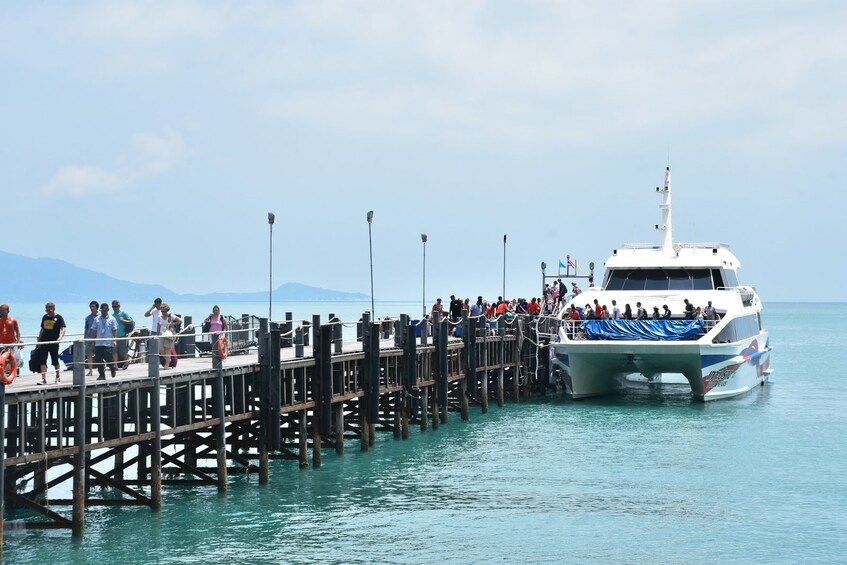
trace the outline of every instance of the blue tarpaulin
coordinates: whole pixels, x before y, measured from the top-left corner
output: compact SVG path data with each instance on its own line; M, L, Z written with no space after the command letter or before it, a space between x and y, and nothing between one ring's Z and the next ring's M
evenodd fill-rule
M704 334L704 320L644 320L640 321L614 320L584 320L580 325L588 340L625 340L674 341L695 340Z

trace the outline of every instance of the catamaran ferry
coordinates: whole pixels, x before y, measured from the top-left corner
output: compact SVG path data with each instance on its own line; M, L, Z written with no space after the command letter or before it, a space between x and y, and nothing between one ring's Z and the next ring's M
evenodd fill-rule
M625 245L615 250L605 263L606 270L602 284L572 297L559 314L558 341L550 346L551 364L562 373L566 390L575 399L614 393L625 380L646 380L650 382L667 383L675 377L682 383L687 381L695 398L705 401L736 396L765 383L772 370L769 362L771 346L761 318L762 304L755 288L739 284L738 272L741 264L727 245L716 243L676 244L672 240L671 172L666 168L664 187L655 188L662 197L662 224L655 227L664 233L661 245ZM638 303L646 312L646 319L615 319L616 308L623 314L629 306L635 318ZM603 306L610 315L607 319Z

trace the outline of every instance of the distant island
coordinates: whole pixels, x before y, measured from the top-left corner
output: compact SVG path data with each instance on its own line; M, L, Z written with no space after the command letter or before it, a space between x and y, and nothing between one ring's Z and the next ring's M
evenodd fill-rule
M5 277L2 287L0 301L4 302L69 301L87 301L94 297L119 295L123 301L148 301L157 296L164 296L186 302L214 301L223 302L257 302L267 300L268 291L241 293L180 294L160 285L141 284L120 280L98 272L77 267L65 261L47 258L32 258L0 251L0 260L6 272L15 275ZM273 291L274 300L297 302L353 302L370 300L369 294L342 292L295 283L285 283Z

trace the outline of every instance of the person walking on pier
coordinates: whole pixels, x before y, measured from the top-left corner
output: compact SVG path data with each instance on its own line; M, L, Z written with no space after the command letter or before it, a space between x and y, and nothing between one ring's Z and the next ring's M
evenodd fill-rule
M116 366L125 369L128 367L128 357L129 341L125 339L132 330L131 328L134 324L133 319L125 312L121 310L121 306L119 300L113 300L111 304L113 313L117 326L117 342L114 359Z
M431 318L434 320L436 312L439 314L440 318L444 318L444 308L441 297L437 299L431 310Z
M177 356L175 348L176 341L175 328L183 322L178 316L171 314L169 305L165 303L160 303L160 310L158 334L161 336L160 345L160 362L164 368L176 367Z
M90 314L85 319L84 335L87 339L92 331L94 322L98 316L99 302L95 301L91 301L89 305L90 309ZM94 347L94 342L87 342L85 344L85 351L88 371L86 376L92 376L93 363L95 346Z
M59 343L64 337L66 329L66 325L62 316L56 313L55 304L49 301L45 306L46 313L43 315L38 336L38 354L41 376L41 380L38 384L47 384L46 377L48 354L50 357L55 370L55 383L60 383ZM50 343L40 343L42 342L52 342Z
M100 305L100 316L96 317L93 325L91 337L95 338L94 346L94 361L98 371L98 380L105 380L105 370L107 365L113 378L116 376L116 369L113 360L113 351L116 344L117 330L117 324L114 318L109 315L109 304L105 302Z
M203 329L204 333L211 333L210 337L213 350L217 354L218 352L218 340L221 332L225 332L227 328L225 318L221 315L220 310L218 305L214 305L211 313L203 322Z

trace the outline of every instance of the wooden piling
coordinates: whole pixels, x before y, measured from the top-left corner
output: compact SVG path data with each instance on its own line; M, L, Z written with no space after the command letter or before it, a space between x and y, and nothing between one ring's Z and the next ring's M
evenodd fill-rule
M83 341L76 341L73 345L73 381L78 393L74 403L74 436L75 446L72 493L72 536L76 538L82 537L84 530L84 519L86 484L86 437L85 428L86 424L85 367L85 345ZM154 339L153 343L159 341Z
M4 525L6 489L5 478L5 466L6 452L5 429L6 412L5 399L5 391L6 385L0 382L0 438L4 439L0 447L0 490L0 519L0 560L3 557Z
M150 472L151 486L150 505L153 510L160 511L162 507L162 450L161 438L160 373L160 367L159 363L148 364L149 375L152 379L151 406L151 425L154 436L150 443L151 461Z
M440 418L440 423L444 424L448 424L448 393L449 389L448 376L448 348L449 328L448 319L442 319L440 325L437 338L437 345L436 349L438 372L437 371L438 381L437 408Z
M342 402L338 402L335 406L335 450L338 455L343 455L344 451L344 406Z
M479 326L480 326L483 339L482 357L481 362L483 368L481 384L481 412L484 414L488 412L489 399L488 396L489 372L489 335L487 322L485 318L480 318Z
M282 444L281 431L281 359L280 355L281 341L280 328L278 324L271 322L269 326L269 341L268 352L270 364L268 386L269 420L270 443L269 449L273 451L279 450Z
M497 399L498 407L502 408L504 405L504 376L506 359L505 336L505 326L502 317L498 323L497 333L499 338L499 342L497 346L498 350L498 359L497 388Z
M308 414L306 409L300 411L299 416L298 441L298 456L300 469L308 468L308 453L307 446L308 442L307 437L307 422Z
M224 383L222 361L217 355L212 355L213 367L216 372L216 377L213 385L214 395L214 416L220 420L215 430L217 457L217 488L219 492L226 492L227 486L226 432L225 406L224 391Z
M419 390L419 407L420 419L419 417L421 431L426 431L428 428L428 423L429 401L428 397L429 393L429 387L421 387Z

